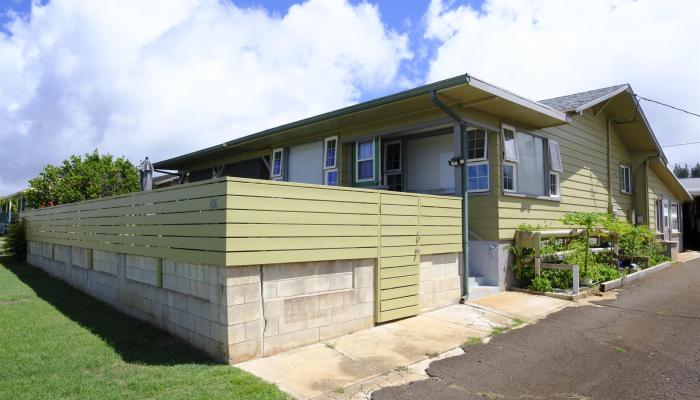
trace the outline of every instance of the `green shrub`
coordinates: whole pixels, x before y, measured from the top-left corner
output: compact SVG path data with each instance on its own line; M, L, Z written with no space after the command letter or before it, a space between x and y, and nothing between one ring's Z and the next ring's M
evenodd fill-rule
M27 246L26 235L26 225L24 219L23 219L18 222L10 224L8 230L2 249L4 253L22 261L26 259Z
M571 288L573 284L573 272L570 270L563 270L543 269L541 275L541 276L545 278L550 282L552 287L555 288L564 289Z
M656 238L654 234L648 226L644 225L636 226L629 224L629 227L621 233L619 243L621 255L634 256L638 257L643 256L649 258L649 265L653 266L670 259L665 254L666 249Z
M529 286L531 290L542 292L549 292L553 290L551 282L546 278L542 276L533 278Z
M620 277L620 273L617 269L612 266L604 264L599 263L595 263L590 266L590 275L591 279L595 282L606 282Z

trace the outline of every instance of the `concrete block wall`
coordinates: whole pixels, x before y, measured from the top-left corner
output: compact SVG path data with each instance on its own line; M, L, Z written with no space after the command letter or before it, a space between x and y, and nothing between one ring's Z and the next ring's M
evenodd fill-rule
M267 265L262 267L262 282L264 310L264 325L263 356L269 356L293 348L308 344L321 342L353 332L372 327L374 323L374 279L375 259L362 259Z
M131 255L30 241L28 245L28 262L37 267L127 314L153 324L186 341L216 358L235 363L274 354L304 345L328 341L343 335L372 327L374 322L375 278L376 259L347 260L247 266L229 268ZM420 267L420 294L421 310L427 310L458 302L460 296L458 254L423 255Z
M88 269L90 250L30 241L28 245L28 262L35 266L125 313L159 327L201 349L217 359L228 360L228 330L225 288L226 268L209 265L197 265L162 259L163 287L157 285L156 273L159 261L154 258L128 255L98 250L92 251L92 269Z
M461 282L459 264L459 253L448 253L444 254L425 255L421 256L420 268L419 299L419 304L421 312L453 304L458 303L461 297Z

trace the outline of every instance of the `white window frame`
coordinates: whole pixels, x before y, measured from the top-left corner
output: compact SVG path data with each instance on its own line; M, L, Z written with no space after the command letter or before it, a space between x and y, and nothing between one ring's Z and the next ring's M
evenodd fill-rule
M517 130L513 126L507 125L502 125L501 133L501 137L503 146L503 159L509 162L516 163L518 162L517 139ZM506 143L505 134L506 129L513 133L513 142L515 146L515 153L514 158L510 158L507 156L505 144Z
M503 164L503 169L507 166L508 166L512 167L513 171L513 189L507 189L505 188L505 184L502 182L503 185L503 191L507 193L517 193L518 188L517 181L517 165L514 163L509 161L505 161ZM505 175L503 171L502 172L502 180L503 181L505 177Z
M561 194L560 173L556 171L552 171L550 170L548 174L547 181L547 187L548 195L549 197L559 199L561 196ZM553 175L556 179L556 188L557 192L556 194L552 194L551 189L551 178Z
M679 213L680 215L678 203L670 203L670 217L671 231L674 233L679 233L680 231L680 222ZM674 208L675 210L675 218L674 215Z
M670 225L670 202L666 199L662 199L662 211L663 231L665 232L669 229Z
M327 169L325 170L324 171L324 185L329 185L328 180L328 175L331 173L336 173L336 185L332 185L335 186L339 186L340 184L339 176L338 174L338 170L336 169Z
M487 182L487 187L484 189L468 189L468 193L478 193L489 192L490 190L490 166L488 160L482 160L484 161L473 162L469 162L467 166L467 174L468 172L468 167L470 166L474 166L478 167L480 165L486 165L487 167L487 176L486 174Z
M549 156L550 171L553 171L561 173L563 170L563 165L561 156L560 147L559 143L555 140L547 139ZM556 160L559 163L555 165L555 154L556 156Z
M632 190L631 167L624 164L620 164L620 192L624 194L632 194ZM625 184L626 184L627 188L625 191Z
M270 163L270 176L272 180L281 180L284 175L284 148L276 148L278 149L273 149L271 158ZM280 153L280 166L279 173L275 174L274 170L275 154Z
M360 140L356 141L355 146L355 182L371 182L376 180L376 150L376 142L374 138L364 140ZM372 160L372 174L371 178L359 179L359 163L362 161L369 161ZM360 159L359 156L359 144L365 142L370 142L372 145L372 158Z
M656 232L658 233L662 233L663 231L663 216L662 203L662 199L657 199L655 202L655 214L656 219L655 224Z
M337 169L338 159L338 136L331 136L333 137L328 137L324 139L323 156L323 170L333 169ZM327 165L328 145L329 142L335 142L334 153L335 151L334 158L334 165Z
M469 136L471 132L478 132L480 131L484 133L484 153L483 157L470 159L469 157L466 161L472 163L484 161L488 160L488 133L485 129L473 128L468 128L466 134L467 132L467 142L469 142ZM467 158L469 155L469 150L467 147Z

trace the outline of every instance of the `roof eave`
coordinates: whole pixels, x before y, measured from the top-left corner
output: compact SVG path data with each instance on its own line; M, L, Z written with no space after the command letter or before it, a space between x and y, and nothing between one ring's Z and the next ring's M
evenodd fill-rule
M302 126L318 123L339 116L368 109L392 102L398 101L425 94L434 90L438 91L462 83L466 83L470 78L468 74L464 74L455 77L383 97L314 116L248 135L207 148L154 163L153 168L168 169L168 165L227 148L227 147L254 140Z
M550 117L563 123L571 122L569 116L564 112L555 109L533 100L521 96L479 79L472 77L471 76L468 82L469 85L519 105Z

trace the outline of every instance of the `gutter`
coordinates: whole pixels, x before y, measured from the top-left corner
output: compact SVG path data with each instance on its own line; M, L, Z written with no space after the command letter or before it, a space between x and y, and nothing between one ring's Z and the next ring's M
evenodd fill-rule
M466 136L466 121L455 112L438 99L436 91L432 89L431 94L431 99L436 106L448 115L459 124L461 157L458 161L461 169L462 209L462 246L461 261L462 291L462 302L467 301L469 294L469 256L468 235L469 231L468 226L468 180L466 159L468 151L468 142Z

